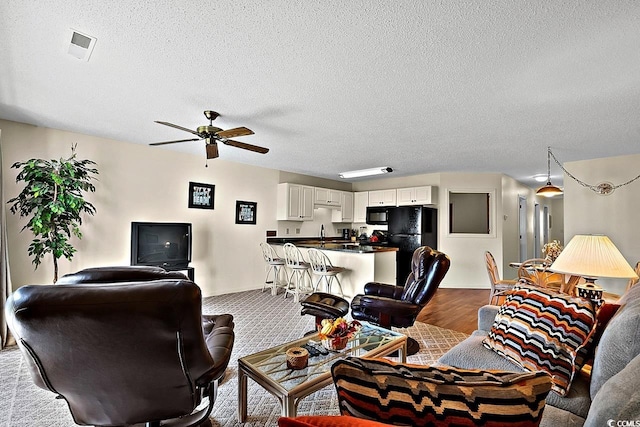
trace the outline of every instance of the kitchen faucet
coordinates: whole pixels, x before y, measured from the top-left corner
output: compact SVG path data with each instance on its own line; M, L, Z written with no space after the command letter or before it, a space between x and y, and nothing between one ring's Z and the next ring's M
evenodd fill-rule
M325 239L325 229L323 224L321 225L320 234L320 238L323 243Z

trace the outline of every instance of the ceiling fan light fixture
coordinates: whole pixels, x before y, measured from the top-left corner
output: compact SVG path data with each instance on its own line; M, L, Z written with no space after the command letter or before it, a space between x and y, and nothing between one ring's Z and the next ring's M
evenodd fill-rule
M379 175L393 172L393 169L385 166L386 167L379 167L360 170L349 171L340 173L338 177L345 179L362 177Z
M219 157L218 147L215 141L211 141L208 137L206 143L206 158L209 159L213 159Z

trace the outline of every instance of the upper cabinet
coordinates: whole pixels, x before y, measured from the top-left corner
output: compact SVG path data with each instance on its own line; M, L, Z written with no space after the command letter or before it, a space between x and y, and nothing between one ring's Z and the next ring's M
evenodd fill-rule
M432 186L422 186L418 187L403 188L397 189L397 206L410 205L421 205L434 204L432 194Z
M354 193L354 214L353 223L366 223L366 209L369 203L369 192L365 191L363 192L358 192Z
M315 194L314 187L296 184L283 183L278 185L277 200L277 220L304 221L308 221L313 220L313 207Z
M337 190L315 187L314 198L314 205L318 206L335 207L340 207L341 203L341 191Z
M384 190L368 191L368 206L397 206L396 197L396 189L387 189L389 190Z
M340 191L340 209L334 209L332 212L332 222L346 222L351 223L354 219L354 193L348 192Z

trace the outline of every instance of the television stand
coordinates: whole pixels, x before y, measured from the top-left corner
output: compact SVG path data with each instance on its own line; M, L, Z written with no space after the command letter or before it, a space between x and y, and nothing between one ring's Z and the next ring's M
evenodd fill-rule
M193 282L194 282L194 267L188 267L190 266L184 267L170 267L164 266L161 268L163 268L167 271L186 271L187 273L188 278Z

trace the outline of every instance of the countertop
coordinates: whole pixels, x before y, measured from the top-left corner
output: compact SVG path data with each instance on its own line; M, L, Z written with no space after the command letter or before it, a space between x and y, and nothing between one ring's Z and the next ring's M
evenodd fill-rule
M398 251L398 248L385 246L377 246L369 244L361 244L358 242L353 242L337 238L335 239L328 238L323 242L317 238L268 238L266 243L280 245L287 243L292 243L301 248L313 248L321 250L326 250L335 251L358 254L389 252L394 252Z

